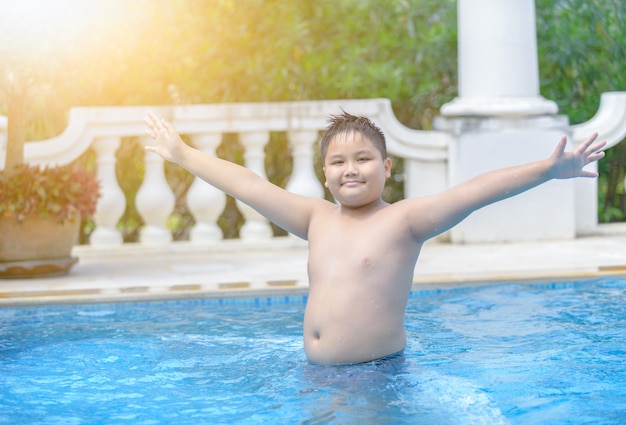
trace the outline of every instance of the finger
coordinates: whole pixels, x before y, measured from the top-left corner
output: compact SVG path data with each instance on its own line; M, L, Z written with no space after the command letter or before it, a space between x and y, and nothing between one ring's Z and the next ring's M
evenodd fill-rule
M564 153L567 142L567 138L564 134L561 139L559 141L555 150L555 154L558 156L562 155Z
M166 127L164 126L165 120L161 118L159 118L150 111L148 111L147 115L148 116L144 118L144 120L154 131L158 133L158 132L167 131Z
M605 156L605 152L598 152L588 156L585 160L585 164L587 164L598 161L599 160Z
M163 135L163 136L167 136L173 133L174 132L173 128L169 122L162 118L159 118L157 122L159 133Z
M580 153L586 152L589 147L597 137L599 133L595 132L597 133L594 133L577 148L575 152Z
M155 115L150 111L149 110L147 114L144 118L144 120L148 125L153 126L157 121L157 119Z
M158 120L157 116L151 111L148 111L147 113L147 117L153 122L157 122Z
M152 129L154 127L152 121L148 118L150 117L144 117L144 122L148 129Z
M154 120L153 117L146 117L145 116L144 121L148 128L147 131L150 131L149 135L154 138L156 138L158 130L157 121Z
M153 139L156 139L157 137L156 133L151 129L149 128L145 130L145 132L146 134Z
M582 177L595 178L599 176L598 172L586 171L582 171L580 175L580 177Z
M594 153L599 151L605 147L607 143L604 139L603 141L597 143L590 146L585 152L588 155L590 155Z
M163 130L164 130L168 133L174 133L175 131L171 123L170 123L163 118L162 117L159 121L159 124Z

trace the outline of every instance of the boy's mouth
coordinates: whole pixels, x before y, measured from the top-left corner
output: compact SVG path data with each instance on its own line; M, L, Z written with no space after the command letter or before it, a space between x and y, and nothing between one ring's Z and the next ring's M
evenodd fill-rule
M362 181L356 180L347 180L343 182L342 181L341 185L350 187L359 185L363 183Z

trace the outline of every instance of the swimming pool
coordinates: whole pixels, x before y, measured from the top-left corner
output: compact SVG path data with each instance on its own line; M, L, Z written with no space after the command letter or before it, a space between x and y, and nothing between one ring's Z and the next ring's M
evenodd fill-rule
M402 358L351 366L320 366L307 363L302 346L302 321L306 296L290 296L146 303L2 308L0 312L0 424L16 423L47 424L129 423L294 424L473 424L619 424L626 422L626 278L604 278L578 282L530 284L503 284L413 291L407 310L408 345Z

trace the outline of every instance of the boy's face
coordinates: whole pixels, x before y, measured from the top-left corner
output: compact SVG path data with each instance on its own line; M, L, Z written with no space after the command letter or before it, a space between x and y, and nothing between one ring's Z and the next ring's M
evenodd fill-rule
M339 134L330 141L324 163L323 169L326 180L325 184L337 202L343 206L355 208L368 205L380 199L386 179L390 177L391 163L390 158L384 158L374 144L357 132L345 134Z

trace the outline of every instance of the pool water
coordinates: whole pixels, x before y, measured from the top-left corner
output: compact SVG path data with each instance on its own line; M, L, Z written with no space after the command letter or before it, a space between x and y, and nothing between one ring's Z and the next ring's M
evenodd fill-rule
M306 296L103 305L88 305L0 308L0 424L62 424L121 423L144 424L430 424L626 424L626 278L608 278L573 283L503 284L413 292L407 310L408 345L403 357L351 366L324 366L308 364L302 348L302 322Z

